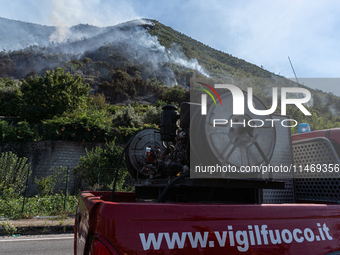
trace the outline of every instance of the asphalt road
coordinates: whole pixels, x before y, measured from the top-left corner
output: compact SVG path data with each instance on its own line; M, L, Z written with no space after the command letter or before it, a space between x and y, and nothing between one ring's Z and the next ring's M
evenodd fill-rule
M31 236L25 236L5 238L0 238L0 254L3 255L73 255L73 234L63 234L61 235L53 235Z

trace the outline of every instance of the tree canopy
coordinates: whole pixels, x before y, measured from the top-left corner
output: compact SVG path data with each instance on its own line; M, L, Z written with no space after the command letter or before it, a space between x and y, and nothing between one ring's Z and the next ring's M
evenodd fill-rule
M88 94L90 90L90 86L88 84L84 85L80 76L72 77L69 73L65 73L64 69L58 68L56 70L46 71L44 77L36 76L35 78L31 77L26 80L24 79L20 89L22 94L21 97L22 101L21 110L21 117L32 123L33 122L37 123L44 119L48 119L65 112L74 110L85 105L88 99Z

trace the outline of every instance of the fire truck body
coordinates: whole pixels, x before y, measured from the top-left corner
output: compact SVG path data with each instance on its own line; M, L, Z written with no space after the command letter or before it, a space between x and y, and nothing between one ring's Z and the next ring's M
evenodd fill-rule
M135 192L102 192L86 191L81 194L75 224L74 254L194 254L297 254L330 255L340 254L340 188L340 162L338 152L340 152L340 129L324 130L290 136L290 130L281 126L265 126L260 128L224 127L219 129L218 138L214 137L209 118L188 120L188 116L198 116L200 109L195 104L182 104L181 117L177 114L176 107L167 105L163 108L161 130L151 129L140 131L128 143L125 156L128 169L134 180ZM188 150L194 145L212 148L213 153L208 155L216 161L235 166L244 164L262 166L269 162L275 162L276 166L289 170L288 174L278 176L269 174L262 178L238 178L204 179L188 177L189 157L200 158L203 154L196 150ZM208 137L204 142L189 138L189 123L206 127L196 137ZM217 109L214 117L225 116L229 108L228 104L223 104L224 109ZM233 120L239 123L254 119L247 111L244 117L238 117ZM332 173L324 173L324 169L332 169ZM180 119L181 126L177 127L175 122ZM195 114L190 113L191 109L196 110ZM263 116L265 120L273 116ZM228 141L219 144L219 140ZM262 104L256 101L257 107ZM230 114L229 120L235 117ZM239 154L247 158L242 159Z
M75 254L316 254L340 254L339 240L340 236L340 218L339 213L340 205L322 204L220 204L157 203L138 202L133 193L115 193L115 202L109 202L110 192L84 192L81 197L76 224L75 239Z

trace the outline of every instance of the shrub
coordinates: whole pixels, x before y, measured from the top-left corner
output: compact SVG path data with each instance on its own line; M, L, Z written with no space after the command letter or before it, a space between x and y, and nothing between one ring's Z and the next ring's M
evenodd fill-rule
M113 128L113 134L115 135L116 139L115 141L118 143L122 144L126 144L130 139L130 138L138 132L146 128L157 128L159 127L155 124L143 124L143 127L136 128L134 127L121 127L123 126Z
M53 193L54 189L57 184L65 183L66 179L65 180L67 169L68 168L64 167L59 166L61 167L56 167L52 168L53 174L45 177L41 177L39 180L36 176L35 178L35 182L37 186L37 190L39 191L41 196L45 196L50 195Z
M130 127L141 127L142 125L142 121L141 116L140 116L135 112L134 108L130 105L129 106L119 110L117 112L113 117L113 119L112 121L114 126L117 127L121 126Z
M23 197L15 198L11 198L3 196L0 200L0 216L11 218L9 219L30 218L38 215L51 216L49 215L57 216L55 215L75 214L78 202L77 196L73 196L67 195L66 200L66 206L65 210L63 210L65 195L58 193L53 195L41 197L42 196L27 197L25 201L24 213L22 214Z
M48 177L41 177L39 180L36 176L35 178L35 182L37 186L37 189L40 193L43 196L47 195L52 194L54 186L51 176L46 176Z
M0 142L27 142L34 141L39 139L38 130L36 126L35 125L32 129L28 122L23 121L18 123L17 125L12 125L5 121L0 121Z
M179 104L185 101L189 101L189 91L184 90L186 89L180 88L179 86L175 86L173 87L168 89L163 93L163 97L162 100L167 102L168 103L174 102Z
M56 117L50 120L43 121L44 136L43 138L47 140L49 139L54 140L69 140L83 142L87 141L104 142L109 140L113 140L112 133L110 132L112 127L112 116L105 111L93 110L83 112L79 111L74 113L73 115L67 116Z
M6 233L6 235L11 236L17 233L17 228L11 223L7 221L3 221L5 222L0 222L1 227L3 227L3 228Z
M73 173L89 187L93 187L95 186L99 188L104 189L108 187L112 183L119 158L123 150L122 148L118 146L113 142L107 144L106 148L104 149L97 147L89 152L86 150L86 156L81 157L79 166L73 169ZM125 178L127 177L127 170L125 166L125 161L123 160L119 171L118 180L119 183L125 182Z
M31 173L29 170L29 164L27 164L27 158L23 157L23 158L16 157L18 156L12 152L1 153L0 160L0 196L5 192L7 196L14 197L19 195L24 189L27 178Z
M99 110L106 110L110 105L106 103L105 95L101 93L97 93L99 94L90 95L90 99L88 104L87 106L94 109Z
M168 104L167 103L167 102L161 100L157 100L157 101L154 106L157 107L161 107Z
M145 113L142 118L143 122L146 123L152 123L158 125L160 124L161 120L161 116L162 108L160 107L151 106Z

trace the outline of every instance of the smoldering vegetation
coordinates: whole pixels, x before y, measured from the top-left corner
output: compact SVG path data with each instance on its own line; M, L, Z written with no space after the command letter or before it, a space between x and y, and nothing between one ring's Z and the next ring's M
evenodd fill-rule
M44 26L0 18L0 24L2 28L0 32L0 49L4 49L0 54L0 77L18 79L27 78L36 74L43 75L46 70L61 67L73 74L80 75L94 90L101 89L108 92L108 98L118 94L120 99L133 98L142 90L150 91L151 86L171 86L179 84L187 88L190 86L190 79L195 78L215 79L221 83L225 81L236 83L237 79L241 79L239 83L240 87L246 90L249 86L253 87L255 95L270 108L272 101L272 87L302 86L310 90L312 94L312 98L307 106L322 112L328 112L337 117L340 113L340 99L330 93L324 93L320 90L314 90L301 85L230 55L213 49L153 20L143 19L134 20L114 26L100 27L82 24L71 27L59 26L61 27ZM288 96L297 97L303 97L302 93Z
M186 87L187 79L182 79L178 80L173 67L177 67L177 69L185 69L192 70L196 73L209 78L208 74L201 66L196 59L190 59L185 56L181 49L180 45L173 44L169 49L160 44L156 36L149 35L148 31L153 25L152 21L144 19L140 19L124 23L111 27L102 28L88 25L79 25L71 27L47 27L46 32L42 34L38 34L32 31L32 37L39 37L40 40L31 40L32 45L16 51L3 51L1 55L2 59L12 59L16 68L15 72L10 72L10 75L18 78L25 77L32 73L36 73L41 74L47 69L65 65L66 61L82 60L85 56L93 61L99 61L108 63L107 71L109 71L109 66L113 68L124 65L146 65L165 85L172 86L180 83ZM37 28L34 24L33 29Z
M168 49L160 44L156 36L152 36L147 32L154 25L151 20L141 19L124 23L110 28L106 28L106 31L98 35L88 38L84 38L80 40L76 40L73 36L66 39L72 43L62 43L54 47L50 47L49 52L56 53L74 54L82 56L92 56L94 59L98 53L98 49L103 46L110 49L113 54L118 54L135 65L140 65L144 63L150 63L154 71L163 73L163 80L166 85L173 85L178 84L173 70L169 66L171 64L190 69L206 77L210 77L196 59L188 59L182 51L180 45L173 44Z

